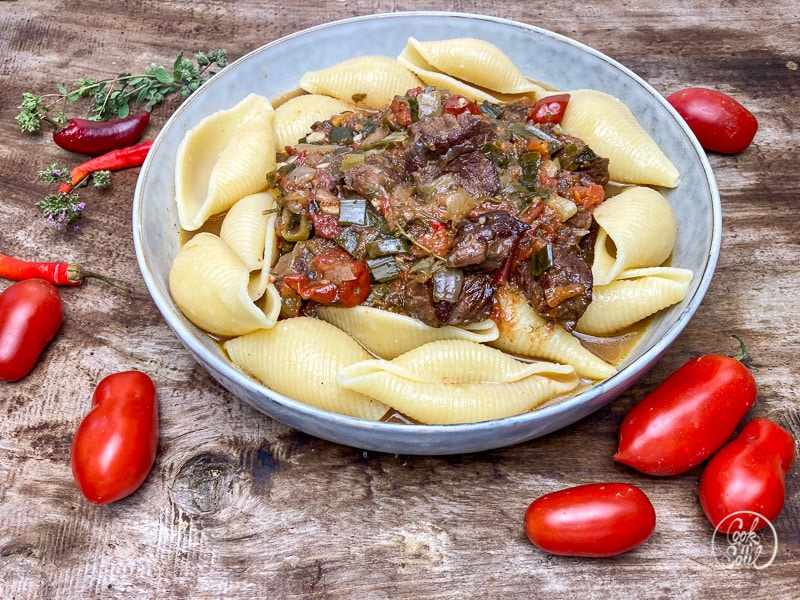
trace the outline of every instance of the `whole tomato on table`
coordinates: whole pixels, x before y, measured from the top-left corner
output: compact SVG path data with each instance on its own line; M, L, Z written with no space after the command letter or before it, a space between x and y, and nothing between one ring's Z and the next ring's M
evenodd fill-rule
M63 322L63 304L59 293L53 285L42 279L30 279L11 284L0 296L0 379L7 381L16 381L26 376L34 367L42 352L59 330Z
M97 504L104 504L116 501L129 495L139 488L149 474L156 457L159 436L158 409L155 386L149 376L139 371L126 371L109 375L99 383L93 395L92 408L80 425L73 439L71 457L73 475L83 495L90 501Z
M643 473L661 476L683 473L704 461L727 441L745 414L755 403L757 392L756 383L750 371L739 359L715 354L707 354L693 358L668 377L626 415L620 427L618 452L613 456L615 461L626 464Z
M524 520L524 525L527 536L534 545L551 554L588 557L609 557L629 551L645 542L655 530L656 514L651 502L639 488L625 483L599 483L581 485L557 491L538 498L527 509Z
M757 119L752 113L735 99L721 92L705 88L694 87L680 90L668 96L667 100L684 119L704 149L726 154L736 154L746 149L755 137L758 127Z
M712 457L702 473L699 486L699 497L703 511L714 526L727 534L733 528L755 531L764 527L781 512L785 501L785 476L793 463L796 451L796 443L791 434L776 423L766 418L757 418L747 423L739 435Z

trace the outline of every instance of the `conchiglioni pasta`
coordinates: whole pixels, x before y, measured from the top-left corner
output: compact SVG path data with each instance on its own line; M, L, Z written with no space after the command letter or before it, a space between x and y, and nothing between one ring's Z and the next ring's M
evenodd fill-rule
M576 324L576 331L595 336L606 336L627 328L664 309L683 300L689 288L693 275L692 270L667 267L654 267L624 271L611 284L594 287L592 302Z
M595 255L592 270L595 285L606 285L626 269L659 266L669 257L673 250L677 236L677 223L669 203L663 195L650 187L629 187L619 194L608 199L594 211L594 217L600 228L595 245Z
M276 156L272 129L273 107L267 98L251 94L230 110L219 111L205 118L188 132L179 146L176 159L175 189L179 220L182 228L188 231L198 230L210 216L223 212L244 196L266 190L266 174L275 168Z
M380 55L370 55L358 57L343 61L325 69L306 72L300 79L299 87L313 94L328 95L348 103L353 103L360 107L375 109L382 109L397 95L403 95L410 89L420 86L422 82L399 62L391 57Z
M449 424L482 421L512 416L526 412L551 399L569 392L577 387L580 380L572 367L547 363L523 363L484 345L464 340L440 340L423 345L390 361L375 359L358 362L342 369L337 376L340 385L378 399L415 420L430 424Z
M637 335L636 323L684 299L691 283L692 271L663 266L674 251L678 228L667 198L649 186L676 187L680 174L623 103L608 94L586 89L573 90L560 128L527 121L533 102L553 91L526 77L496 45L472 38L423 42L410 37L398 59L370 54L301 75L300 92L274 109L268 100L253 94L230 110L212 114L187 133L177 155L176 198L182 229L195 232L211 215L224 215L219 234L199 233L181 248L170 272L170 290L180 310L201 329L228 339L223 348L233 363L273 391L320 408L367 420L383 419L394 410L420 423L441 424L483 421L517 415L615 374L618 369L582 345L578 337ZM588 240L592 218L598 227L592 266L576 248ZM604 201L602 187L609 180L635 185ZM448 105L452 93L499 106ZM541 255L540 243L552 248L543 268L528 256ZM571 204L570 216L552 216L552 206ZM378 278L375 268L380 263L400 270ZM297 237L277 215L302 224ZM331 120L309 137L312 124ZM363 220L353 210L364 206Z
M560 126L569 133L587 142L596 153L609 159L609 172L612 180L623 183L654 185L673 188L678 185L680 178L678 170L639 123L628 107L614 96L595 90L581 89L569 92L570 98Z
M347 366L360 361L370 359L368 353L348 335L329 323L314 318L298 317L280 321L274 328L261 330L224 342L224 348L233 363L271 389L286 396L319 408L367 420L377 420L385 415L389 407L357 391L340 386L336 375Z
M516 356L554 361L564 364L572 365L581 376L595 380L605 379L616 373L616 367L604 361L582 346L579 340L559 325L546 320L537 314L524 297L503 287L494 295L499 310L497 321L499 337L488 344Z
M335 325L349 334L376 356L386 359L391 359L428 342L445 339L458 339L476 342L488 342L497 338L498 332L496 324L490 320L466 325L461 327L447 326L437 328L429 326L414 318L366 306L359 306L348 308L329 306L319 306L316 311L321 318Z
M281 303L275 301L275 294L265 297L266 304L263 308L255 304L248 293L250 274L244 263L217 235L202 231L181 247L171 267L169 278L170 293L179 309L197 326L212 334L220 336L237 336L263 328L273 327L278 317Z
M230 208L222 221L219 236L239 257L249 270L253 271L261 269L264 262L268 230L267 226L269 218L268 211L274 207L275 203L274 195L270 192L263 192L244 197ZM267 262L267 267L272 266Z
M484 40L473 38L461 38L438 41L420 41L413 38L409 39L402 55L402 62L413 70L417 69L427 75L437 72L459 81L470 83L478 87L502 94L543 93L544 89L525 77L509 57L495 45Z
M276 108L274 117L273 126L276 148L281 150L288 146L293 146L311 131L311 127L314 123L326 120L334 115L353 110L353 105L332 97L319 94L308 94L291 98Z
M474 101L481 102L485 101L495 103L500 102L499 95L490 93L477 87L431 68L412 46L407 45L398 57L397 61L416 75L426 85L448 90L452 93L462 95Z

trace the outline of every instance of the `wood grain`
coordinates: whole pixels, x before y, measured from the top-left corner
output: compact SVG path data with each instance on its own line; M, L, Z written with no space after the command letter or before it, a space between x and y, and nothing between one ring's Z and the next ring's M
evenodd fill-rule
M0 598L521 598L797 598L800 556L800 467L789 473L786 509L775 522L779 542L776 560L765 570L721 568L711 548L713 531L699 509L696 493L700 469L667 479L646 478L612 462L619 423L629 408L689 357L703 352L735 353L734 332L746 339L755 363L760 396L751 416L770 416L800 437L796 352L800 345L800 250L796 228L800 176L796 164L800 87L800 22L794 1L778 0L757 7L734 1L637 0L554 3L431 1L423 8L481 13L520 20L578 39L631 67L664 94L695 84L731 93L755 113L761 126L754 145L739 156L710 155L724 205L722 251L715 278L695 318L652 371L614 403L576 424L544 438L506 449L454 457L410 457L365 452L309 437L261 415L226 392L194 362L160 317L141 280L131 241L131 208L136 170L114 174L111 190L82 192L88 208L82 232L62 236L43 221L34 203L50 191L36 177L37 170L74 159L40 135L22 135L13 120L23 91L44 92L83 76L99 77L156 63L169 64L178 53L224 47L232 60L269 41L312 25L346 17L420 8L415 2L375 0L289 0L285 3L148 0L137 2L2 0L0 8L0 250L27 259L78 261L132 286L128 295L95 282L63 290L66 324L29 377L0 387ZM143 487L125 500L101 508L85 502L72 480L69 463L70 442L98 381L111 372L134 368L151 373L159 391L161 433L158 460ZM630 481L647 492L658 512L657 533L640 549L613 559L585 560L548 556L531 547L521 527L525 508L536 497L562 487L605 480ZM177 104L156 107L148 133L154 136Z

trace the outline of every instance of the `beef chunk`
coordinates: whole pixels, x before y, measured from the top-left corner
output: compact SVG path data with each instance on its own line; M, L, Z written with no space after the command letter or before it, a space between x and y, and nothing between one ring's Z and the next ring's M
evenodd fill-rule
M468 268L474 271L492 271L498 268L513 249L518 236L530 228L527 224L514 218L506 211L491 211L469 220L458 223L454 249L447 260L449 268Z
M493 289L490 278L485 274L465 275L462 288L462 292L458 299L452 304L442 302L437 305L437 314L444 325L460 325L482 321L488 318L493 306Z
M432 289L430 284L420 282L414 279L410 279L405 288L403 312L408 315L421 321L427 325L438 328L441 324L436 312L436 307L433 301L432 294Z
M421 172L425 181L433 180L444 172L453 172L461 185L473 196L492 196L500 190L500 179L495 165L480 152L480 148L495 137L495 131L491 124L480 116L463 113L458 115L446 114L436 117L422 119L409 127L409 140L405 158L407 169L413 173Z
M558 322L571 332L591 301L592 295L592 281L591 267L578 256L557 245L553 247L553 266L537 277L531 273L529 264L524 263L519 266L515 274L515 279L523 294L528 297L537 313L543 317Z

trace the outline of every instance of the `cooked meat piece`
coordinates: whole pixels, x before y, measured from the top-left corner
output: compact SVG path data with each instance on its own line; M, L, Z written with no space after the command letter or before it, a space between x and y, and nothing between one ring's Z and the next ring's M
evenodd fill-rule
M430 284L420 282L414 279L410 279L405 287L404 302L404 313L417 319L430 326L435 327L441 326L441 321L437 318L436 308L432 296L432 290Z
M574 330L576 323L585 311L591 301L592 293L592 279L591 268L578 256L567 251L559 246L553 246L553 266L537 277L531 274L529 263L522 263L516 271L515 279L523 294L529 298L534 308L539 315L557 322L570 331Z
M460 325L482 321L488 318L493 306L493 289L490 278L485 274L465 276L462 288L462 293L454 303L439 303L442 307L436 306L441 310L447 308L447 314L439 313L440 320L447 325Z
M506 211L491 211L469 220L458 223L454 249L447 260L449 268L460 268L465 267L471 270L488 272L497 269L512 250L518 236L528 230L530 226L513 217Z
M462 187L474 197L478 198L489 196L493 196L500 190L501 184L497 168L493 162L477 149L460 155L447 163L443 170L455 173L458 181Z

